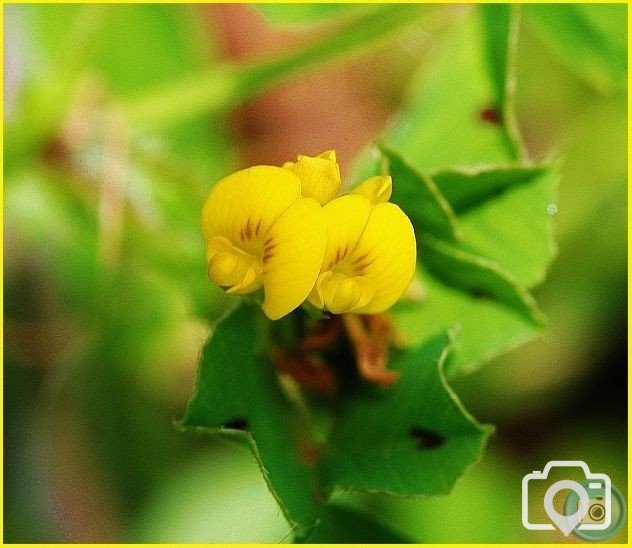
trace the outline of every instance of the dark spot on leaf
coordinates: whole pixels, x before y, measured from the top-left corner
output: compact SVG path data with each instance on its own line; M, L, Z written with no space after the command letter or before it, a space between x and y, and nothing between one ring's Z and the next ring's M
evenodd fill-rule
M222 426L224 428L238 430L247 430L249 426L249 422L246 418L242 417L236 417L225 422Z
M501 115L497 108L493 107L487 107L480 111L479 116L480 120L486 123L495 125L501 123Z
M490 294L481 289L472 289L470 293L471 293L472 297L476 299L483 299L490 298Z
M418 449L422 450L438 448L446 442L445 437L431 430L417 426L412 426L409 431L409 435L416 440Z

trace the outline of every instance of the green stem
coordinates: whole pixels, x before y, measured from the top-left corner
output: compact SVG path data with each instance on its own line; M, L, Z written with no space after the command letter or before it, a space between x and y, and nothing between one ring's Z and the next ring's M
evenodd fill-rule
M386 5L354 20L323 40L296 50L279 57L252 64L229 64L217 66L184 79L153 90L125 105L130 121L135 124L157 128L161 128L203 115L219 113L263 92L282 81L327 61L364 50L369 46L375 46L414 20L422 7L415 4Z

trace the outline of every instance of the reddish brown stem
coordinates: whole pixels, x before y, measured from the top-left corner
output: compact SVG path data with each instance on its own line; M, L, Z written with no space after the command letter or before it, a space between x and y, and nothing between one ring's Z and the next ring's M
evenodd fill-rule
M361 316L353 314L343 314L342 318L343 324L353 347L360 375L367 380L385 386L390 386L398 379L399 373L387 370L388 354L388 348L392 332L390 321L385 317L380 315L366 316L364 321Z

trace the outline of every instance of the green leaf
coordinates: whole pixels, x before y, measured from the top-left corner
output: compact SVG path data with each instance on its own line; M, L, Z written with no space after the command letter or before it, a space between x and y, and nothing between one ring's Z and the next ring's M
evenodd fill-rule
M243 302L218 323L203 349L195 392L181 424L183 428L196 427L215 434L220 434L245 441L255 456L267 483L298 538L308 536L315 524L315 502L312 496L312 480L310 472L302 462L299 453L300 430L295 411L289 404L281 390L273 366L265 354L265 321L259 307L252 303Z
M224 112L239 103L261 94L280 82L334 59L363 52L392 36L399 30L411 24L424 8L410 4L385 5L354 18L322 39L285 54L254 63L217 65L202 71L198 71L164 85L150 89L126 103L126 111L134 122L146 127L163 128L207 114L216 114Z
M606 93L625 86L627 71L627 6L623 4L585 4L535 4L524 6L525 19L547 45L570 67L590 84L600 91Z
M250 542L277 543L288 537L288 523L279 511L278 505L261 479L260 471L249 450L228 441L215 439L205 443L206 450L199 453L188 454L169 469L169 473L161 476L157 486L151 492L139 509L137 516L131 523L131 532L122 540L132 543L246 543Z
M510 165L489 165L481 167L467 168L449 168L433 173L432 178L437 187L456 213L460 214L485 202L496 198L505 191L531 180L536 176L542 174L546 168L541 166L533 166L517 164Z
M557 168L551 168L541 172L533 171L531 179L523 181L520 173L512 173L516 178L511 187L495 198L466 211L459 218L459 225L468 249L498 263L513 275L518 282L526 287L531 288L543 281L547 270L556 253L556 246L553 231L552 212L556 210L555 199L558 177Z
M423 346L408 350L394 357L390 368L399 372L400 377L395 385L385 390L374 390L356 394L345 402L334 424L327 453L320 466L321 477L329 488L349 489L373 492L379 491L399 495L436 495L449 493L458 477L471 465L477 461L490 433L490 428L482 426L469 416L445 382L442 369L452 339L447 333L442 333L426 342Z
M449 285L483 296L492 296L522 314L536 323L541 323L543 320L534 298L510 273L494 262L450 245L429 235L423 235L420 240L420 246L424 253L422 261L432 272Z
M424 300L421 304L403 303L393 311L405 343L419 346L439 330L458 324L461 330L448 365L450 374L468 371L499 353L531 338L538 333L543 319L528 289L541 282L555 253L549 207L553 206L557 175L556 169L526 163L514 113L515 62L520 14L520 6L486 5L471 8L448 36L435 62L413 81L408 100L400 117L383 138L385 159L400 158L390 162L393 179L393 199L410 217L415 227L419 248L420 271L426 283ZM379 158L367 152L357 170L365 175L379 170ZM429 186L434 200L428 200ZM450 235L448 226L456 228Z
M486 45L486 28L484 14L472 6L473 10L463 16L463 20L455 24L451 34L443 44L440 56L429 70L420 73L409 89L408 100L397 123L388 132L384 140L392 148L411 161L414 166L426 172L449 167L509 162L518 159L517 147L502 123L489 122L489 116L503 117L501 101L506 84L498 79L505 74L498 69L490 70L491 62ZM508 36L503 43L493 42L496 48L506 47ZM503 17L509 17L509 13L501 7ZM494 66L498 66L499 61L495 60Z
M350 543L355 544L361 543L398 544L409 543L410 541L367 516L360 514L353 510L334 505L322 508L319 524L313 535L308 540L310 544Z
M404 207L408 215L419 230L423 231L427 230L440 236L450 238L458 238L459 232L456 217L450 205L438 189L433 180L411 167L400 155L386 147L382 147L382 152L388 161L389 172L396 183L393 187L393 193L391 201Z
M503 186L503 168L499 173L487 169L469 179L458 171L443 172L437 177L442 187L456 187L448 193L455 204L473 204L458 217L462 238L458 243L443 241L418 230L419 256L425 288L425 298L422 303L396 309L393 316L407 344L420 344L439 329L458 324L461 328L448 369L451 374L469 371L500 353L532 338L542 326L544 319L528 289L542 280L555 251L550 214L546 211L551 202L557 176L553 171L531 170L531 179L523 179L530 170L512 172L517 180L493 197L487 193ZM481 183L481 193L469 190L466 183ZM462 202L457 190L459 186L466 188ZM433 276L427 276L426 269L431 269ZM474 205L474 200L485 200Z
M514 153L520 157L526 157L526 153L517 119L514 101L516 85L516 73L517 51L521 18L521 6L516 4L512 5L504 4L482 4L480 8L484 33L484 39L483 43L485 47L489 74L495 87L500 106L500 120L514 149Z
M484 5L479 6L483 35L481 43L483 47L487 66L487 71L494 89L494 95L498 100L498 104L504 104L507 94L507 82L512 76L508 70L512 52L508 46L511 30L511 6L506 4L496 5Z
M406 346L414 347L422 345L431 337L441 331L455 326L459 329L446 365L446 374L450 376L470 372L494 357L531 339L539 333L539 328L529 319L496 300L474 295L444 284L421 267L420 272L425 295L421 303L399 303L391 312L398 336Z

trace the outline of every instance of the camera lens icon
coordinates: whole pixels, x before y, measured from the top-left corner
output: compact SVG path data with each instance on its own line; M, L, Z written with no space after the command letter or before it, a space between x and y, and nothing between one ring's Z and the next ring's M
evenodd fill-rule
M589 508L587 513L581 521L581 525L572 530L574 535L584 540L596 542L608 539L612 537L622 529L625 522L627 512L624 498L615 486L611 486L610 524L607 528L591 529L582 528L583 525L602 524L605 522L607 515L605 504L605 497L597 492L591 485L591 481L584 481L581 484L587 492L589 496ZM574 491L570 491L564 503L564 514L570 514L578 510L580 504L578 495Z
M536 471L525 476L522 482L522 520L524 527L530 530L553 530L557 528L566 536L575 531L605 531L611 526L611 500L612 488L610 478L605 474L591 473L586 463L582 461L549 461L542 472ZM530 523L529 518L529 489L534 483L547 480L549 474L553 468L581 468L586 480L583 484L570 480L561 480L549 486L544 496L544 508L549 518L552 523ZM554 507L553 500L556 494L564 490L570 490L571 495L567 498L563 513L559 513Z
M595 499L589 499L589 508L587 516L582 519L581 523L600 523L604 520L606 513L605 508L601 502L604 497L598 497Z
M589 508L589 516L592 521L596 522L600 522L604 518L605 514L605 508L599 504L595 504Z

